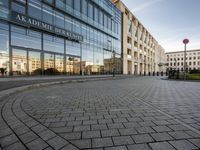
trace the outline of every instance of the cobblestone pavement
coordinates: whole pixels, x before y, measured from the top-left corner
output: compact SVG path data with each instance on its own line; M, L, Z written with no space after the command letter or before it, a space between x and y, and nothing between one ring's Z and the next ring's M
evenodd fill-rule
M1 111L0 122L0 149L12 149L21 150L25 149L36 150L50 150L52 149L71 150L85 149L106 150L185 150L200 149L200 82L186 82L162 80L156 77L138 77L125 79L97 81L78 83L73 83L57 85L49 87L27 90L18 94L11 95L7 98L0 102Z

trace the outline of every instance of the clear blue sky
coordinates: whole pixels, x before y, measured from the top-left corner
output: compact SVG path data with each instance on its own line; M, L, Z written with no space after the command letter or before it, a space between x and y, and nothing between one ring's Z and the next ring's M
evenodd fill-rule
M166 52L183 50L182 39L187 38L191 41L188 45L188 49L200 49L200 0L122 0L125 4L148 30L164 48Z

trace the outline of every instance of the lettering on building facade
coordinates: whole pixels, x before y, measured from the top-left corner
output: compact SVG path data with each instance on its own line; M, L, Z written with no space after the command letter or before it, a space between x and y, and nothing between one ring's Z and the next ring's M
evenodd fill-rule
M83 41L83 36L76 33L71 32L67 30L63 29L57 27L44 22L33 18L26 15L15 12L11 12L11 21L15 22L19 24L27 26L32 27L43 30L60 35L66 37L67 39L79 42Z

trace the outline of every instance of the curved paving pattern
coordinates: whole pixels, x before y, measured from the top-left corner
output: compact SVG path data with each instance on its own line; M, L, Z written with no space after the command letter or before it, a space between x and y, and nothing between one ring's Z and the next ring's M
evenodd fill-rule
M151 149L155 150L170 149L185 149L187 150L200 148L200 84L193 82L180 82L164 80L154 77L141 77L134 78L115 80L98 81L58 85L30 90L25 91L19 94L12 95L0 103L1 110L0 125L0 140L1 148L6 149L35 149L39 150L46 149L78 149L119 150L140 150Z

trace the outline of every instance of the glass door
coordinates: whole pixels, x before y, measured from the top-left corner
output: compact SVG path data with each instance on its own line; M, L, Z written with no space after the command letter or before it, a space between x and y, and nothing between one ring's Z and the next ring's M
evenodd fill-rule
M25 50L20 49L12 48L12 69L13 75L26 75L28 71L26 70L28 69L27 66L28 68L27 63L27 51Z
M78 57L74 57L74 74L76 75L80 75L80 58Z

